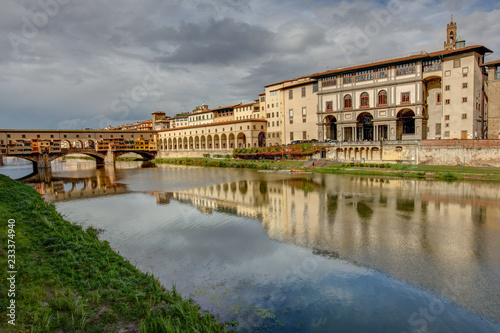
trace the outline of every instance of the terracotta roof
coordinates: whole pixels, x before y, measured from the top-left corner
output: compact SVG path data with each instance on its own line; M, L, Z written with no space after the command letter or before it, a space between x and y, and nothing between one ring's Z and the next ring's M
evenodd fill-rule
M253 103L240 104L234 107L235 108L245 107L249 106L253 106L255 103L256 102L252 102Z
M283 84L283 83L296 81L302 79L306 79L311 78L311 75L306 75L296 78L282 81L271 84L265 85L265 87L269 87L274 85Z
M492 66L499 65L500 63L500 59L493 61L482 64L481 66Z
M161 111L157 111L155 112L151 113L153 114L165 114L165 112Z
M442 57L455 55L472 51L476 51L482 54L488 53L492 51L485 47L480 45L474 45L476 46L471 46L453 50L445 50L429 53L424 51L420 54L397 58L376 62L353 66L351 67L341 68L311 75L312 78L317 78L328 75L337 74L348 72L385 65L390 65L413 60L417 60L442 56Z

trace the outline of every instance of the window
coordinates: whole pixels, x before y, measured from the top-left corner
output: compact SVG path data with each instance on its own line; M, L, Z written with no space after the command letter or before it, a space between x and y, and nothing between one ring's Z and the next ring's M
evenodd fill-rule
M265 97L261 97L260 100L260 102L265 102Z
M467 101L467 97L463 97L462 100L463 103L466 103Z
M462 70L463 77L467 77L468 75L468 67L464 67Z
M290 109L289 112L290 123L293 123L293 109Z
M465 113L463 114L462 115L462 119L467 119L467 114Z
M436 104L441 104L441 93L437 93L436 96Z
M445 131L444 133L444 137L450 137L450 132L449 131Z
M333 86L337 85L336 84L336 76L329 76L331 77L326 77L322 78L322 87Z
M326 111L332 111L333 109L333 102L331 101L327 101L326 104Z
M387 92L385 90L381 90L378 94L378 104L379 106L383 106L387 105Z
M307 109L308 108L304 107L302 109L302 116L304 119L307 115Z
M449 128L447 127L449 127L449 123L445 123L445 127Z
M306 140L307 138L307 132L305 131L303 131L303 140Z
M276 126L279 126L279 121L277 121L276 124Z
M396 74L397 76L402 75L412 74L416 72L415 68L415 64L413 61L412 63L408 63L399 65L396 66Z
M289 90L289 98L290 100L293 99L293 90Z
M293 141L294 139L293 132L290 132L290 140Z
M316 82L314 83L313 84L313 92L317 92L318 90L318 83Z
M408 92L405 92L401 93L401 103L404 104L409 104L410 102L410 93Z
M500 79L500 66L496 66L495 73L495 79Z
M445 91L449 91L450 89L450 85L446 85L445 87Z
M441 59L436 59L434 60L424 61L422 65L423 65L423 71L425 72L436 71L441 70Z
M369 107L369 97L368 93L365 92L361 94L360 99L360 106L363 107Z
M450 99L446 99L445 102L446 105L449 105L450 103Z
M450 116L449 115L445 115L445 120L449 120L450 118Z
M307 88L303 87L301 89L301 97L306 97L306 89Z
M466 82L464 83L463 83L462 87L465 88L469 87L468 86L468 83Z
M446 71L445 72L445 77L447 77L451 76L451 72L452 71L448 70Z
M460 59L455 59L453 63L454 64L454 68L458 68L461 67L461 63Z
M277 96L278 94L278 90L274 91L271 91L270 94L272 96Z
M441 123L436 123L435 126L435 135L439 135L440 137L441 133Z
M352 109L352 99L351 94L350 96L349 94L344 96L344 109Z

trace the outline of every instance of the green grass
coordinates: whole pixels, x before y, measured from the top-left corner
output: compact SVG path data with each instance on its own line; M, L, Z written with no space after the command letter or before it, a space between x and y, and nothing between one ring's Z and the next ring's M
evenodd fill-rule
M475 180L500 181L500 168L467 167L459 166L410 165L382 163L339 163L324 167L317 167L306 170L321 173L361 175L376 176L386 176L408 178L427 178L431 179L452 181L457 180ZM272 170L281 169L304 169L304 165L308 161L296 160L275 161L267 160L250 160L228 159L196 158L163 158L152 161L155 163L161 163L210 167L226 167L241 168L266 169Z
M99 241L95 231L91 229L85 230L61 218L52 205L46 204L35 190L0 174L0 242L2 246L0 250L0 278L5 282L7 277L7 263L8 219L15 219L15 223L16 287L15 295L16 313L16 325L12 326L2 319L0 323L0 332L115 332L127 328L141 332L225 332L225 327L209 314L203 312L191 301L183 299L175 290L165 290L154 276L141 272L110 248L109 243ZM0 316L5 319L10 298L3 287L0 299Z
M67 155L60 157L64 160L76 159L81 160L91 160L95 161L95 158L90 156L78 156L70 155Z
M140 161L145 160L141 157L118 157L114 160L117 161Z
M162 158L153 160L153 162L161 164L171 164L184 165L208 167L220 167L243 168L260 169L267 170L301 168L303 165L303 161L282 161L260 160L249 160L227 159L197 158Z

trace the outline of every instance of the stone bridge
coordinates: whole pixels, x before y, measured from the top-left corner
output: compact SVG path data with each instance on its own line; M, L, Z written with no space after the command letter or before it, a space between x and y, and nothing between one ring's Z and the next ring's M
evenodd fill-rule
M115 159L120 156L127 153L135 153L141 155L146 161L155 158L157 151L128 149L101 151L96 150L98 142L104 140L124 140L128 141L141 139L156 142L156 131L133 131L111 130L34 130L0 129L0 156L9 156L21 158L29 160L33 163L35 170L39 168L50 168L50 162L60 157L71 154L84 154L95 158L97 164L114 163ZM43 153L32 153L29 151L18 153L9 153L7 147L9 145L21 141L27 142L32 140L36 140L41 141L45 140L58 141L63 148L58 151Z

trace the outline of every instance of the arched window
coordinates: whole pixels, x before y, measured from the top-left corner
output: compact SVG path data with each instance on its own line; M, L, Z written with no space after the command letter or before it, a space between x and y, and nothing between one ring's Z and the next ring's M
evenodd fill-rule
M352 99L351 95L348 94L344 96L344 109L352 109Z
M369 97L368 93L365 92L361 94L360 99L360 106L363 107L369 107Z
M381 90L378 94L378 106L383 106L387 105L387 92L385 90Z

